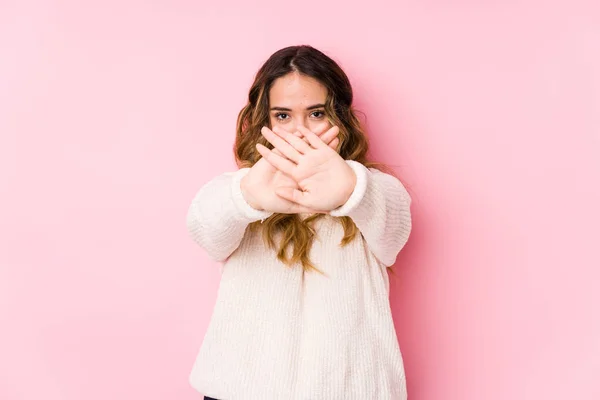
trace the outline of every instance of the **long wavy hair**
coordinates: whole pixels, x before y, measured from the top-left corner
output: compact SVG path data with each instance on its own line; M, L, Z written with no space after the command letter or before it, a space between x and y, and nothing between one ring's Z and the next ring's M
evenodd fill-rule
M255 148L256 143L260 143L271 149L274 147L260 133L262 126L271 127L269 115L269 92L275 80L290 73L295 72L314 78L327 88L325 114L330 123L339 127L339 142L337 151L344 160L354 160L368 167L385 168L385 166L368 161L367 156L369 148L368 139L353 107L353 91L348 77L336 62L322 52L308 45L285 47L272 54L259 70L249 91L248 101L238 115L234 148L235 159L239 168L251 167L262 157ZM314 214L303 220L298 214L279 214L275 213L263 221L258 221L250 224L250 229L262 229L263 238L269 247L276 251L277 258L288 266L301 264L305 271L318 270L309 260L309 252L315 237L314 222L325 214ZM350 217L336 217L343 226L344 232L340 245L344 246L351 242L360 232ZM274 241L277 233L281 233L279 244Z

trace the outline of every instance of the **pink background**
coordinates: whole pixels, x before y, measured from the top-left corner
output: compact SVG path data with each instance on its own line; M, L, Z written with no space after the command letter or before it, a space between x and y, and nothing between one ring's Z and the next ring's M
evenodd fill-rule
M0 386L0 400L200 399L188 383L188 375L208 323L218 284L218 267L188 238L184 218L193 195L212 176L233 168L232 145L236 118L257 68L277 49L291 44L310 43L338 60L353 82L358 108L367 113L375 157L396 167L413 194L414 231L397 264L391 297L399 340L405 359L410 397L415 400L600 399L600 252L600 8L591 1L481 1L367 2L360 5L343 1L286 3L273 1L4 1L0 3Z

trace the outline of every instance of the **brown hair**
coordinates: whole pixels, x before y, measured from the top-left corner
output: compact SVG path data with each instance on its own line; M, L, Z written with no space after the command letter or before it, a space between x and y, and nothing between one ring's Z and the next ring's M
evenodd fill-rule
M275 80L292 72L296 72L314 78L327 88L325 114L331 124L339 127L339 144L337 150L343 159L357 161L368 167L383 166L367 161L367 154L369 147L368 140L352 106L353 92L349 79L337 63L319 50L307 45L285 47L271 55L258 71L249 92L248 103L238 114L234 152L238 167L242 168L254 165L261 157L255 147L257 142L272 148L260 132L262 126L270 127L269 108L269 91ZM278 259L290 267L300 262L305 270L316 269L309 259L308 254L315 236L315 231L312 223L324 215L316 214L302 220L298 214L274 214L262 222L256 222L250 225L250 229L262 228L263 237L270 248L276 250ZM358 229L350 217L338 217L344 229L344 235L340 245L343 246L351 242L358 234ZM273 238L277 232L282 232L282 237L278 247ZM291 254L286 253L291 248Z

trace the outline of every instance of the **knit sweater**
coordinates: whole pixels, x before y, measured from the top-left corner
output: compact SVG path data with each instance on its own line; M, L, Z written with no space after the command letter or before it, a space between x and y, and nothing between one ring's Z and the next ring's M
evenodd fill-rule
M222 263L220 287L210 323L189 377L190 384L204 395L225 400L403 400L407 398L404 368L389 305L389 282L386 268L394 263L397 255L408 239L411 229L410 196L400 181L392 176L354 161L346 160L357 176L355 188L347 202L315 222L316 238L309 253L310 261L323 273L305 272L301 266L290 267L283 264L263 241L260 231L247 229L249 224L269 217L271 212L254 209L245 201L239 183L249 169L244 168L218 176L202 186L193 199L187 215L187 227L191 236L214 260ZM362 233L344 247L339 246L345 231L337 219L348 215Z

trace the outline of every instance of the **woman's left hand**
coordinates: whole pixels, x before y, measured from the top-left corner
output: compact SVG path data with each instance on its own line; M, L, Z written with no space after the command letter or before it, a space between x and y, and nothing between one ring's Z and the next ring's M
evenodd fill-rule
M282 187L276 189L276 194L283 198L308 208L322 212L328 212L342 205L347 201L354 189L356 182L356 177L353 170L337 152L322 141L318 135L303 127L299 127L299 132L308 142L293 134L280 130L276 133L264 126L261 131L263 135L283 156L277 154L260 144L255 145L263 158L276 168L294 179L298 184L299 189ZM335 126L329 130L336 130L336 136L339 131L339 127Z

